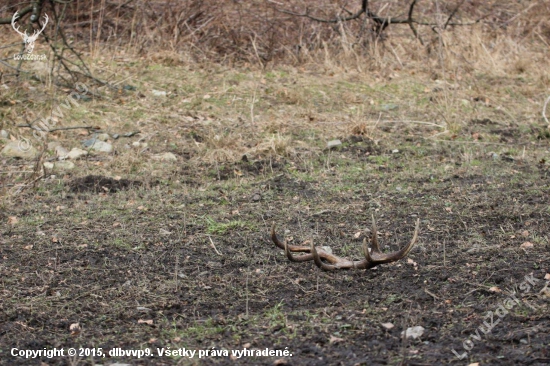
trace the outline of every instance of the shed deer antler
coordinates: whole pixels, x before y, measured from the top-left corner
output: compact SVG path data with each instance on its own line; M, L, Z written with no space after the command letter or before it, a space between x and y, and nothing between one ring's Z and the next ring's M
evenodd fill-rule
M369 253L366 237L363 241L362 249L365 259L357 261L350 260L338 257L322 249L315 247L312 241L310 246L300 246L287 244L286 240L282 242L278 239L275 230L275 223L273 223L271 230L271 238L278 247L284 250L289 260L293 262L303 262L313 260L316 265L323 270L328 271L343 269L369 269L381 264L389 263L397 261L405 257L411 250L417 240L419 229L419 219L417 219L413 237L410 243L400 250L395 252L386 254L381 251L378 241L376 224L373 215L372 220L372 252ZM293 252L309 253L301 256L294 256Z

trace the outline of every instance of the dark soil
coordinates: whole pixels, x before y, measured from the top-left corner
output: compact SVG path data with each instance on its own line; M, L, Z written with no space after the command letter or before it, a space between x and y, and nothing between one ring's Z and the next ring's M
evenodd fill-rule
M484 145L468 145L469 158L459 143L413 141L399 144L399 153L392 153L393 145L377 145L360 137L344 137L342 149L324 152L306 163L300 158L255 161L250 157L240 163L181 170L180 188L164 182L152 188L135 180L88 176L67 181L57 192L46 183L3 213L0 235L0 365L82 365L122 363L137 365L213 364L360 365L425 365L478 363L482 365L550 365L550 323L548 277L550 270L550 204L548 168L539 157L548 146L530 147L527 154L506 155L507 150ZM359 259L362 238L367 235L371 214L375 215L384 251L395 251L411 239L416 217L421 219L419 241L407 259L366 271L321 272L312 262L290 263L267 235L272 222L276 222L279 234L296 245L311 238L318 246L331 246L335 254ZM112 349L150 350L156 357L64 357L27 359L10 356L13 348L26 351L56 348ZM197 350L288 349L291 357L158 357L157 348ZM402 337L402 330L421 325L425 332L416 339ZM476 128L495 129L493 121L472 121Z

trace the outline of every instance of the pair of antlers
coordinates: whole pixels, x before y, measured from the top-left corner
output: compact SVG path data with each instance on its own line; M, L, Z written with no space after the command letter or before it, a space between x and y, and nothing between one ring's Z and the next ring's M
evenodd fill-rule
M316 265L323 270L328 271L343 269L369 269L381 264L389 263L397 261L405 257L412 249L417 239L419 230L419 219L416 220L416 225L413 237L410 243L398 251L386 254L381 251L377 237L377 228L373 215L372 220L372 236L371 240L372 246L372 252L368 250L366 237L363 241L362 250L365 258L357 261L350 260L338 257L322 249L315 247L312 241L310 246L288 245L285 239L282 243L278 238L275 231L275 223L273 223L271 230L271 239L278 247L284 250L288 259L293 262L303 262L313 260ZM293 256L293 252L309 253L299 256Z

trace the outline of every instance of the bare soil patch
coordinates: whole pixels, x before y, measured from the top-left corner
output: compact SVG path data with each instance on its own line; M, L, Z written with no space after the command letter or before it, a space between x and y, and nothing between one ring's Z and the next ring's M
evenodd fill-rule
M400 152L395 154L387 143L372 147L362 138L342 135L345 147L318 155L314 170L292 158L242 162L223 166L219 172L183 190L175 190L165 183L149 189L135 181L89 176L68 182L55 194L30 192L23 204L7 208L5 216L18 218L18 223L2 224L0 249L2 286L0 341L2 364L27 365L30 361L7 355L12 348L27 349L82 347L136 349L178 348L195 349L289 349L293 355L284 362L297 365L346 364L407 364L414 365L477 362L487 365L542 365L550 363L547 275L550 271L548 173L532 158L506 160L489 154L488 147L477 145L472 149L479 162L467 161L453 142L399 142ZM268 228L273 221L293 244L309 239L356 259L372 213L376 215L384 250L395 250L411 238L415 217L421 217L421 239L407 260L366 271L321 272L311 263L287 263L284 254L269 241ZM137 365L206 364L274 364L276 357L254 357L232 360L228 357L207 357L203 359L102 357L79 357L80 364L123 362ZM418 324L426 329L420 339L403 339L401 331ZM514 292L519 302L504 313L499 308ZM70 358L42 359L47 364L72 364ZM491 315L495 326L485 334L481 330ZM68 328L77 322L82 330L76 333ZM68 194L76 189L85 201ZM452 350L468 356L459 361ZM532 247L522 248L523 242L532 242ZM537 149L530 149L528 156L537 155ZM384 323L392 323L395 327L386 330ZM377 154L365 161L365 153ZM452 167L442 169L442 160Z

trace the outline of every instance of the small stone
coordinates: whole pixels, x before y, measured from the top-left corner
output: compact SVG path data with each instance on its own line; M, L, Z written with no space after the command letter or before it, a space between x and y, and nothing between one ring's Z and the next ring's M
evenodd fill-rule
M88 152L79 148L73 148L66 156L66 158L71 160L75 160L83 156L88 155Z
M177 161L177 159L176 155L170 152L167 152L165 153L153 155L151 158L154 160L163 161Z
M96 141L92 147L95 151L102 152L110 153L113 151L113 147L111 144L101 141Z
M261 200L261 196L259 194L255 194L252 198L253 201L256 202Z
M1 131L0 129L0 137L4 139L9 139L10 135L8 131L2 129Z
M61 171L66 170L70 170L74 169L75 165L73 162L69 161L59 161L54 163L54 170L57 170Z
M62 160L66 158L69 152L63 147L60 145L59 145L54 148L55 153L59 160Z
M55 148L62 145L61 144L61 143L57 141L49 141L47 145L47 149L50 151L55 151Z
M99 152L104 152L109 153L113 151L113 147L111 144L92 138L93 139L85 140L83 143L84 146L92 149Z
M401 333L401 335L405 334L406 339L407 338L411 338L415 339L421 337L424 332L425 329L421 326L417 326L408 328L407 329L406 331Z
M331 149L339 146L343 144L342 143L339 139L334 139L336 140L332 140L327 143L327 149Z
M388 322L387 323L383 323L381 324L385 329L389 330L395 327L394 326L392 323Z
M149 145L145 142L142 142L136 141L132 143L132 146L135 147L142 147L144 148L148 146Z
M38 154L38 152L28 141L22 140L20 141L12 141L8 142L0 152L2 156L15 158L26 159L34 159Z
M520 248L525 249L532 248L535 246L530 242L525 242L520 245Z
M395 150L392 150L393 155L394 154L399 153L399 150L397 149L393 149Z
M167 94L166 91L163 91L155 90L153 88L152 93L155 97L156 96L166 97Z
M44 168L49 170L56 171L72 170L75 166L75 164L69 161L59 161L54 163L50 162L44 162L43 164Z
M381 106L383 110L389 111L391 110L395 110L399 108L400 107L396 104L391 104L391 103L389 104L384 104Z
M96 140L97 139L101 141L105 142L110 138L109 134L105 133L101 133L96 136Z

